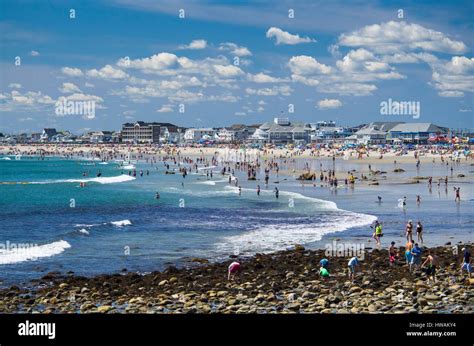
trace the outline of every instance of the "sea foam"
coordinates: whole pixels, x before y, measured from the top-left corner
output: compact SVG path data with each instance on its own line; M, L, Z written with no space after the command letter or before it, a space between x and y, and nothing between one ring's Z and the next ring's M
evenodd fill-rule
M134 180L137 178L127 175L122 175L111 177L100 177L80 179L62 179L45 181L29 182L31 184L44 184L65 183L79 183L84 182L82 183L94 182L102 184L109 184L125 182Z
M114 221L110 222L111 224L115 226L120 227L131 225L132 225L132 222L129 220L123 220L119 221Z
M66 241L61 240L51 243L42 245L25 247L20 247L12 249L0 249L0 264L9 264L27 261L32 261L36 260L40 258L49 257L57 255L63 252L72 246Z

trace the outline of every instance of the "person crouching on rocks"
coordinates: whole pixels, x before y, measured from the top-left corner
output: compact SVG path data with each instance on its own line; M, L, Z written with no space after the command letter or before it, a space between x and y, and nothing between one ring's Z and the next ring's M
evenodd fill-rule
M329 266L329 260L325 258L324 258L318 263L320 264L319 275L322 277L329 277L328 264Z
M351 258L348 263L348 271L349 279L353 281L355 280L355 269L359 262L358 258L355 256Z
M329 277L330 275L328 269L323 267L320 267L319 273L321 277Z
M230 278L234 279L236 275L240 274L241 270L241 266L239 262L233 262L229 265L228 270L228 280L232 279Z
M390 266L392 266L394 265L396 260L397 260L399 256L397 248L395 247L395 243L393 240L389 249L389 262Z

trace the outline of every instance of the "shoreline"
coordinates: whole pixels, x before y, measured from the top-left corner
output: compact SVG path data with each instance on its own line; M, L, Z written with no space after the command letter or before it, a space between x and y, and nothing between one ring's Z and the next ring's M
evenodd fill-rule
M469 235L446 238L450 235L437 234L427 243L441 255L446 266L441 273L444 281L433 291L423 283L425 275L407 276L405 267L396 267L392 274L388 269L387 249L373 250L370 234L346 234L347 231L324 234L321 240L303 245L313 250L298 251L284 250L238 257L245 267L251 268L251 274L258 277L256 282L251 276L239 285L226 282L226 270L229 260L209 263L207 258L173 262L181 268L171 267L163 271L143 275L125 271L118 271L85 277L73 274L37 273L43 279L37 279L8 288L0 289L0 312L81 313L99 312L162 313L214 312L223 313L270 313L274 312L333 313L370 313L377 312L400 313L433 313L437 310L456 313L469 312L458 308L472 305L472 293L459 298L452 293L465 287L449 281L456 277L458 269L449 264L451 248L441 246L447 242L468 241ZM393 161L393 156L387 156L382 159L370 158L343 160L339 155L333 163L331 154L319 157L294 154L281 156L272 152L265 155L260 151L259 160L277 161L285 168L280 171L282 190L292 184L291 194L299 188L310 189L312 197L336 203L338 207L355 213L378 214L365 205L360 206L364 211L342 206L327 183L320 182L319 177L313 182L309 180L296 180L297 176L308 171L301 168L305 158L313 164L312 172L324 172L326 176L329 169L336 169L335 175L343 185L349 167L360 180L356 178L355 191L361 195L367 194L374 195L386 192L393 186L414 184L421 185L427 184L422 173L416 180L414 168L416 161L413 155L408 154L403 161L397 156L397 166ZM364 270L360 282L356 281L355 285L347 281L346 265L347 259L335 258L336 268L334 277L322 282L318 275L318 263L324 251L323 244L334 241L365 243L369 261ZM427 304L425 298L408 305L393 304L388 310L378 303L393 299L405 287L412 290L425 289L421 293L432 294ZM471 171L463 177L457 177L459 165L467 172L473 165L470 157L460 163L450 162L456 169L456 173L450 177L450 189L453 184L472 183ZM200 156L208 159L219 151L219 157L224 158L222 148L178 148L183 156ZM170 155L176 156L177 152L160 151L137 154L140 162L153 156L171 160ZM429 166L422 164L422 169L448 170L441 163L441 156L437 155L435 165L430 158L425 158ZM402 228L397 234L384 233L384 247L392 240L403 244ZM364 306L347 306L352 293L360 293ZM373 171L381 164L391 168L384 173L373 174L369 169L372 160L377 160ZM332 294L333 285L341 296L327 304L319 301ZM413 164L406 172L396 173L393 168ZM351 187L339 191L340 199L350 193ZM83 159L91 155L89 151L76 159ZM446 301L442 299L452 294L454 301ZM355 290L345 295L353 287L359 287L362 291ZM252 291L249 297L243 298L248 289ZM63 154L53 153L53 157L61 158ZM268 289L268 280L276 284ZM45 288L33 288L29 285L46 286ZM370 300L373 294L378 298L374 301ZM297 162L291 162L288 157L295 158ZM446 290L453 292L443 297ZM254 182L262 184L261 177ZM370 282L380 280L380 285ZM155 300L157 294L161 300ZM420 304L416 309L413 304Z
M474 313L474 292L470 286L474 284L474 279L459 276L459 268L462 255L454 256L451 247L437 247L429 249L438 257L437 283L433 284L426 281L426 275L418 270L410 274L403 258L395 266L389 267L387 249L365 251L354 282L349 281L347 275L347 257L334 257L326 256L325 250L307 250L299 245L295 249L243 258L236 257L216 264L195 260L192 267L178 269L172 266L161 272L154 272L141 275L129 272L106 274L90 277L76 276L72 274L49 273L36 281L37 288L26 289L15 286L0 290L0 312L5 313L227 313L390 313ZM242 263L242 274L234 281L226 281L227 267L234 259ZM328 257L330 261L329 270L331 274L329 278L323 278L318 275L319 260ZM472 245L466 245L472 251Z

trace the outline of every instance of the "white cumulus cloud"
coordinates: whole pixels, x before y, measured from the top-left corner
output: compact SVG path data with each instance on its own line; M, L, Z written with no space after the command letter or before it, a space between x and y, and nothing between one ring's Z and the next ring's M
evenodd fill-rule
M197 39L199 40L195 40L191 41L188 45L184 45L178 47L181 49L183 49L196 50L205 49L207 46L207 41L203 39Z
M61 70L63 74L64 74L71 77L79 77L83 76L83 73L79 68L63 67Z
M272 39L270 38L275 38L275 43L278 45L282 44L293 45L301 43L304 43L315 42L315 40L308 37L301 37L297 34L291 34L276 27L270 27L266 33L266 37Z
M340 100L336 99L323 99L325 100L320 100L318 103L318 108L321 109L333 109L338 108L342 106L342 102Z

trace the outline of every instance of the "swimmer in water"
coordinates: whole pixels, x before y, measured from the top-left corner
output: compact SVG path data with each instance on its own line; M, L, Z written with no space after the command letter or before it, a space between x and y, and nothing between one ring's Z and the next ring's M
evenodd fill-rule
M160 199L160 195L159 192L156 192L155 197L155 199Z
M276 186L274 192L275 190L275 196L278 200L279 196L279 191L277 187Z
M257 194L259 197L260 193L260 185L257 185Z

